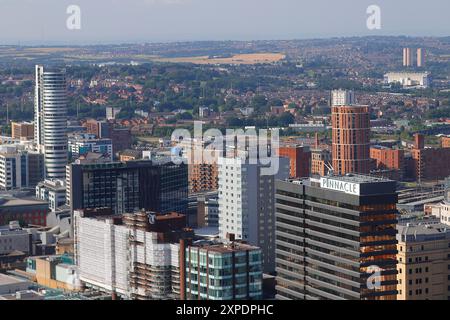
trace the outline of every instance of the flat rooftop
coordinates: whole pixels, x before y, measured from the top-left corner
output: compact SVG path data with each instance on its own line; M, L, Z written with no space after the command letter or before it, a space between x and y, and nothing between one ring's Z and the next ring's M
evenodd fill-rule
M7 196L0 196L0 208L5 207L21 206L36 205L44 205L48 206L48 202L34 198L30 197L23 198L19 198Z
M429 221L423 220L425 221L417 221L404 223L397 226L398 233L397 237L399 241L408 242L434 241L439 240L450 239L450 226L441 223L437 223L431 220Z
M0 286L14 284L19 283L23 283L27 282L26 280L15 277L8 275L4 274L0 274Z
M260 248L244 243L238 241L226 243L222 243L213 241L199 241L194 243L191 247L197 247L201 249L206 249L211 252L224 253L228 253L244 251L249 250L260 250Z
M323 178L327 178L346 182L358 183L360 184L367 183L387 182L391 182L393 181L385 178L367 175L353 174L345 174L347 175L339 176L328 176Z

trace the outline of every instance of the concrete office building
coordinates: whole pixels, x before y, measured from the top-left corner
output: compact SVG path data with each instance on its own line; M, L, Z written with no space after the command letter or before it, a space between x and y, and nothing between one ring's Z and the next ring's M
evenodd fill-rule
M174 164L168 159L162 159L158 161L145 160L139 161L85 164L79 163L73 163L68 166L67 193L67 204L73 210L80 209L106 207L112 208L114 213L134 212L136 210L143 209L163 213L173 212L186 213L187 209L188 177L187 166L183 164Z
M230 234L234 234L236 239L243 240L254 246L262 248L263 264L265 273L272 273L275 269L275 180L289 178L289 158L279 158L279 171L274 175L262 175L261 173L265 166L258 164L251 164L245 157L227 158L219 157L219 234L222 239L228 239Z
M332 106L332 165L335 173L343 175L349 173L369 174L370 170L370 120L369 107L362 105Z
M66 204L66 180L60 180L56 179L52 180L47 179L39 183L36 187L36 198L46 201L48 201L50 210L53 212L56 212L58 208Z
M44 156L37 152L28 150L23 145L13 145L9 146L0 146L0 189L7 190L33 187L41 180L43 179L44 171Z
M185 299L190 300L258 300L262 299L262 260L261 249L242 243L237 242L223 243L217 243L209 241L199 241L191 245L187 246L185 255L186 285Z
M277 274L276 283L277 299L298 300L396 300L396 256L397 252L396 227L398 212L396 208L397 197L395 181L386 180L359 175L321 177L321 179L276 181L276 268ZM380 271L380 286L372 288L368 285L368 279L374 271Z
M67 122L67 103L66 72L64 69L60 70L47 70L42 66L36 65L35 101L35 125L34 140L39 149L45 156L45 174L46 178L55 179L65 179L65 167L68 161Z
M207 227L211 227L218 228L219 224L219 209L218 196L217 192L213 192L215 193L210 193L197 197L197 227L200 228Z
M398 263L398 282L397 289L398 293L397 300L450 300L450 229L448 225L424 221L414 221L399 225L397 237L398 241L398 253L397 257Z
M22 252L26 254L32 254L32 235L25 230L21 229L17 221L11 221L8 225L0 226L0 256L9 254L17 250Z
M82 155L85 155L90 152L98 153L102 154L106 158L112 161L114 157L112 140L108 138L97 139L95 135L91 134L76 134L70 136L68 142L69 153L70 153L72 159L76 159Z

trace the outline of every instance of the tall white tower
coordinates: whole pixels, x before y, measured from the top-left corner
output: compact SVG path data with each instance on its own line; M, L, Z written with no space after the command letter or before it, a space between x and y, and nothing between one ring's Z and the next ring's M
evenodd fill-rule
M264 166L258 163L254 165L242 157L230 158L219 157L218 163L219 167L219 236L225 240L229 234L234 234L235 239L243 240L252 245L260 247L262 251L264 272L269 273L275 271L275 179L283 179L289 178L289 158L279 158L279 171L274 175L262 175L261 170Z
M44 66L36 65L36 72L35 105L35 142L38 148L45 156L45 177L48 179L64 179L68 157L67 124L67 102L66 73L65 69L57 70L44 70Z

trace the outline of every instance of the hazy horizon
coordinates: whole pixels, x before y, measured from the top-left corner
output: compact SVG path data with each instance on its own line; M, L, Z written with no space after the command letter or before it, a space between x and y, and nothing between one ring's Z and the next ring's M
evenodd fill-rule
M384 36L438 37L450 36L450 20L447 15L450 10L450 0L430 0L426 2L417 0L316 0L312 3L300 0L93 0L0 0L0 45L83 45L137 43L160 43L206 41L237 41L317 39L341 37ZM367 6L377 4L381 9L381 30L369 30L366 26ZM69 16L66 12L67 6L77 4L81 9L81 30L70 30L66 28L66 21Z

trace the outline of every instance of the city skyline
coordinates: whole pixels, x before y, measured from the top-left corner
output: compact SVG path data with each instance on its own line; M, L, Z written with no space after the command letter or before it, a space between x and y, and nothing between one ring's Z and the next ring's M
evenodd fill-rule
M0 300L145 300L169 314L209 318L221 315L292 316L293 312L279 305L280 300L450 300L450 45L449 0L383 0L128 0L0 0L0 44ZM220 302L220 308L206 305L203 301Z

